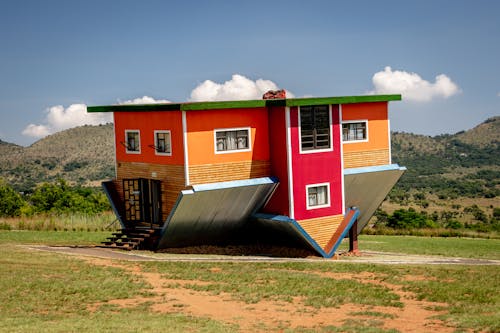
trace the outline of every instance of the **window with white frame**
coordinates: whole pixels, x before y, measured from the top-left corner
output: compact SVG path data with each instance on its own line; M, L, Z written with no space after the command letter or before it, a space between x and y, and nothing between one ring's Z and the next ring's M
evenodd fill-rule
M344 142L354 142L367 141L368 139L367 123L366 119L361 121L351 121L342 123L342 136Z
M156 130L154 133L154 143L155 141L154 148L155 150L157 155L164 155L171 156L172 153L171 148L171 132L168 130Z
M125 143L126 151L127 153L138 154L140 153L140 131L138 130L126 130L125 133L125 137L126 141Z
M221 129L215 130L215 147L216 153L234 152L245 151L249 151L251 147L250 146L250 128L237 128L235 129Z
M307 203L307 209L313 209L317 208L330 207L330 198L329 193L330 183L323 183L321 184L314 184L306 186L307 198L306 197Z
M329 105L318 105L316 106L300 106L300 129L301 149L302 151L313 150L318 150L329 149L331 146L330 123L331 125Z

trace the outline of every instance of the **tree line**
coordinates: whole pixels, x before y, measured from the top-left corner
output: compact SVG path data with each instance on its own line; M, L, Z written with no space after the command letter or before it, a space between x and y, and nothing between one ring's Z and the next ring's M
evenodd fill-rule
M463 211L473 216L473 221L462 223L456 219L457 211L444 211L440 213L434 212L429 214L425 211L418 212L413 208L395 210L393 214L389 214L382 209L378 209L374 215L377 218L373 228L378 229L382 229L386 228L398 230L425 229L435 229L439 228L452 229L466 229L481 232L492 232L490 231L500 232L500 207L495 207L491 216L488 216L481 208L474 204L474 205L464 208Z
M2 179L0 179L0 217L6 217L29 216L42 213L73 213L96 214L110 209L110 205L104 193L97 189L88 188L80 186L70 186L65 180L61 179L51 183L47 182L39 185L30 194L23 194L17 191L10 185Z

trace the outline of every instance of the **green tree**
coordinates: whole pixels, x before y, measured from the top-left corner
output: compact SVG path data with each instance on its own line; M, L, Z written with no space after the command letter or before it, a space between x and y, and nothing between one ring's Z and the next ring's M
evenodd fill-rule
M19 216L21 212L21 208L26 204L24 200L21 195L17 192L2 179L0 179L0 217L8 217Z
M101 212L109 209L109 205L104 194L88 188L78 187L71 187L62 179L55 183L45 183L37 187L30 197L30 201L35 212L40 213L44 212L59 213L69 213L73 212L88 213L88 214Z
M387 222L387 226L396 229L405 229L428 228L434 228L438 225L424 213L418 213L412 208L407 209L409 210L403 209L396 210L388 219Z

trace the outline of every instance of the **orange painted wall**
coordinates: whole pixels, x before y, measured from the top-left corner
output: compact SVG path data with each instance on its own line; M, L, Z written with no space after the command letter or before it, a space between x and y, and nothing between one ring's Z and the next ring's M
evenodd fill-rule
M182 116L181 111L157 111L153 112L114 112L116 155L117 161L150 163L161 164L171 164L182 165L184 162L182 125ZM164 156L156 155L154 149L148 146L154 145L154 130L171 130L171 144L172 156ZM126 141L125 136L125 130L140 130L140 134L141 154L127 154L125 146L121 143Z
M192 111L186 111L188 152L189 165L211 164L257 160L269 160L268 117L266 108L252 108L248 109L231 109ZM251 151L245 152L235 152L219 154L215 154L214 129L235 128L241 127L251 127Z
M368 142L352 142L343 144L343 152L363 151L389 148L388 129L388 102L375 102L374 103L342 104L342 121L359 120L368 120Z

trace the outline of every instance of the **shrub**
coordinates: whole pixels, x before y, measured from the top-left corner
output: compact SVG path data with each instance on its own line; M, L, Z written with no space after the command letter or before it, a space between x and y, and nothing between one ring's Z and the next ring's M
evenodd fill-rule
M387 222L387 226L391 228L400 229L406 229L429 228L434 228L438 227L437 223L431 219L424 213L418 213L412 208L407 209L409 210L403 209L396 210L388 219Z
M109 204L104 194L100 192L88 188L78 187L69 187L65 180L60 179L57 183L45 183L37 187L29 199L35 213L70 213L74 212L92 214L102 212L110 209Z
M21 208L25 205L25 202L20 194L17 192L10 186L0 179L0 217L8 217L19 216L21 212Z

